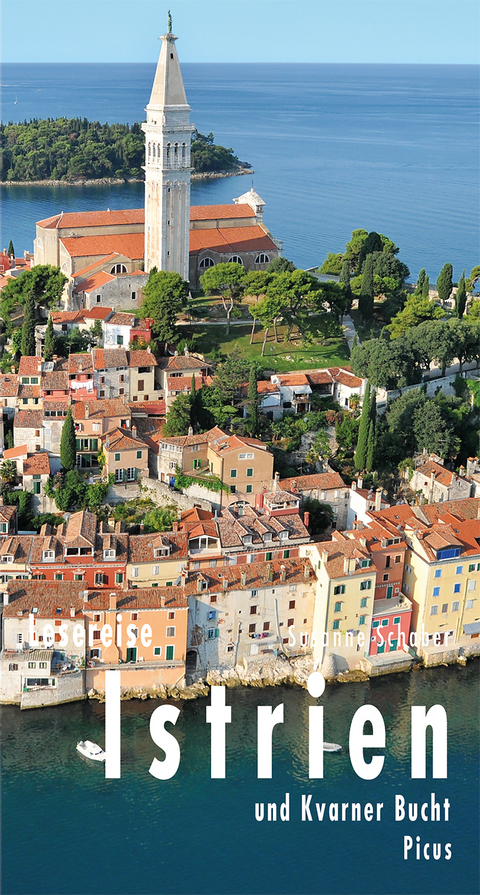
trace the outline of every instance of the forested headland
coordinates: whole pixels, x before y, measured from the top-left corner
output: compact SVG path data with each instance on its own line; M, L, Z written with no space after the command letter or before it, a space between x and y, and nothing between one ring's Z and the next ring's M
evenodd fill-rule
M25 121L17 124L0 124L0 182L64 181L69 182L110 178L117 179L143 179L143 167L145 155L145 136L138 122L131 125L91 122L84 118L56 118ZM211 175L221 173L235 173L244 168L249 168L248 163L241 163L231 148L215 145L213 134L204 135L195 130L192 139L192 166L196 174Z

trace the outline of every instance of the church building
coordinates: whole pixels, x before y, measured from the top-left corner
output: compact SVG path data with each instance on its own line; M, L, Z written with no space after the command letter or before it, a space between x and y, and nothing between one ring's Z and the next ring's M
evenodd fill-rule
M199 285L199 279L206 269L220 262L239 262L248 270L264 270L281 252L281 243L274 239L263 223L264 202L252 188L229 205L190 206L191 140L190 108L187 101L169 15L168 31L160 38L162 43L151 95L142 129L145 134L145 209L112 210L59 214L37 223L34 245L34 263L57 265L69 279L66 304L68 309L90 308L95 305L126 308L135 307L141 303L141 291L152 268L178 272L195 290Z

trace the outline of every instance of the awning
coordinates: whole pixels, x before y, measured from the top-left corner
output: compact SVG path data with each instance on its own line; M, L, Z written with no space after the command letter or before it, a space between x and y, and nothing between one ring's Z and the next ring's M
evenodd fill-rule
M463 627L464 634L469 635L480 634L480 621L469 624L465 624Z

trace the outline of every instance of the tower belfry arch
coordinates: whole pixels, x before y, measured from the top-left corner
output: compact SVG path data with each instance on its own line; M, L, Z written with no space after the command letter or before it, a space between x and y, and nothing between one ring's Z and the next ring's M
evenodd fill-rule
M194 128L190 123L190 107L187 102L181 71L175 44L177 38L172 32L171 16L169 12L167 33L160 37L162 43L150 100L146 108L146 122L142 123L145 139L145 268L148 273L154 266L161 270L178 272L185 280L189 280L189 224L190 210L191 134Z

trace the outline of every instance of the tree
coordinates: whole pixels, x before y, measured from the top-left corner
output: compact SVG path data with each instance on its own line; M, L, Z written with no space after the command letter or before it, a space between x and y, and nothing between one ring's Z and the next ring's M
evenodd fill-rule
M422 285L421 296L425 299L429 299L430 289L429 275L426 275Z
M97 319L94 323L90 330L90 337L93 344L99 345L103 338L103 329L101 320Z
M295 264L284 257L277 257L271 261L268 268L268 272L271 274L275 273L292 272L296 269Z
M150 273L148 281L143 290L143 299L139 314L143 318L150 317L154 320L153 329L155 336L162 341L169 342L175 342L177 335L176 323L178 316L185 306L189 293L189 284L176 272L159 271L157 268L153 268Z
M267 289L267 296L277 301L281 309L281 315L288 325L285 341L289 341L295 324L302 333L302 324L308 316L309 311L313 309L319 294L320 286L319 281L306 271L298 269L292 272L286 271L278 275L272 280Z
M459 281L456 295L455 304L455 311L458 318L462 318L465 311L466 300L465 268Z
M24 316L22 328L21 349L22 356L35 356L36 352L35 337L36 314L35 309L35 301L33 291L31 291L27 298L24 310Z
M191 393L183 392L178 395L168 411L165 424L162 430L162 434L166 436L174 436L187 435L191 424Z
M326 258L319 269L320 274L332 275L336 275L340 274L342 266L342 253L333 253L329 252Z
M258 302L260 295L265 295L268 285L272 280L274 275L269 270L265 271L251 271L247 273L244 284L246 295L254 295ZM252 332L251 330L250 344L253 344L255 329L256 319L254 315L252 315L253 319Z
M383 252L383 245L381 237L376 231L372 231L367 236L361 247L359 255L359 268L361 271L368 255L370 254Z
M447 301L451 294L453 286L452 275L453 277L453 268L450 263L446 263L442 268L438 277L436 285L438 296L442 304L443 305Z
M307 498L304 503L303 510L309 513L309 522L308 527L312 535L320 534L330 528L333 522L334 516L333 510L330 504L316 500L312 498Z
M15 252L13 243L11 239L10 240L8 245L7 254L9 258L15 257Z
M366 469L367 450L369 430L371 419L370 383L371 382L367 381L359 427L357 446L354 458L354 462L356 469L360 471Z
M416 286L414 293L416 295L422 295L423 286L427 275L425 269L421 269L418 276Z
M371 253L366 258L363 269L362 282L358 306L363 319L369 319L373 316L374 308L374 298L373 275L374 259Z
M44 361L52 361L53 357L56 352L56 339L54 330L53 325L53 319L50 314L47 324L45 333L44 352Z
M267 294L255 307L251 309L251 313L255 320L259 320L264 329L264 338L262 346L261 354L262 358L265 354L265 350L269 329L276 324L277 318L282 315L283 304L281 297Z
M31 293L36 305L52 308L59 304L67 279L58 267L53 267L49 265L36 265L32 268L24 271L17 277L11 279L1 292L0 297L0 315L5 324L7 335L11 335L14 325L12 318L16 308L24 308Z
M246 275L243 265L232 262L218 264L206 270L200 279L203 290L207 293L218 292L220 295L227 319L226 334L229 335L230 329L230 317L235 301L239 298L243 291Z
M17 467L14 461L6 459L8 460L4 460L0 467L0 477L3 482L8 483L15 483L17 478Z
M366 456L365 468L367 472L371 472L374 468L376 444L376 392L371 393L370 419L369 423Z
M480 265L477 265L472 269L469 277L467 278L466 283L467 292L471 292L475 284L480 278Z
M343 256L343 260L349 263L351 273L355 274L357 271L360 253L363 245L368 235L367 231L363 229L359 229L352 231L351 239L347 243L345 252Z
M147 533L171 531L173 523L177 520L177 506L170 505L151 509L145 515L143 521L144 529Z
M252 437L258 436L260 427L259 401L257 385L257 380L256 371L253 363L250 368L249 384L248 389L248 395L247 414L245 422L245 428L248 434Z
M391 338L395 339L412 328L427 320L437 320L443 317L445 312L433 301L422 296L413 295L408 298L403 309L393 318L392 322L387 328L391 334Z
M69 408L62 429L60 448L60 458L63 469L69 471L74 469L76 464L76 440L75 425L73 419L71 408Z

